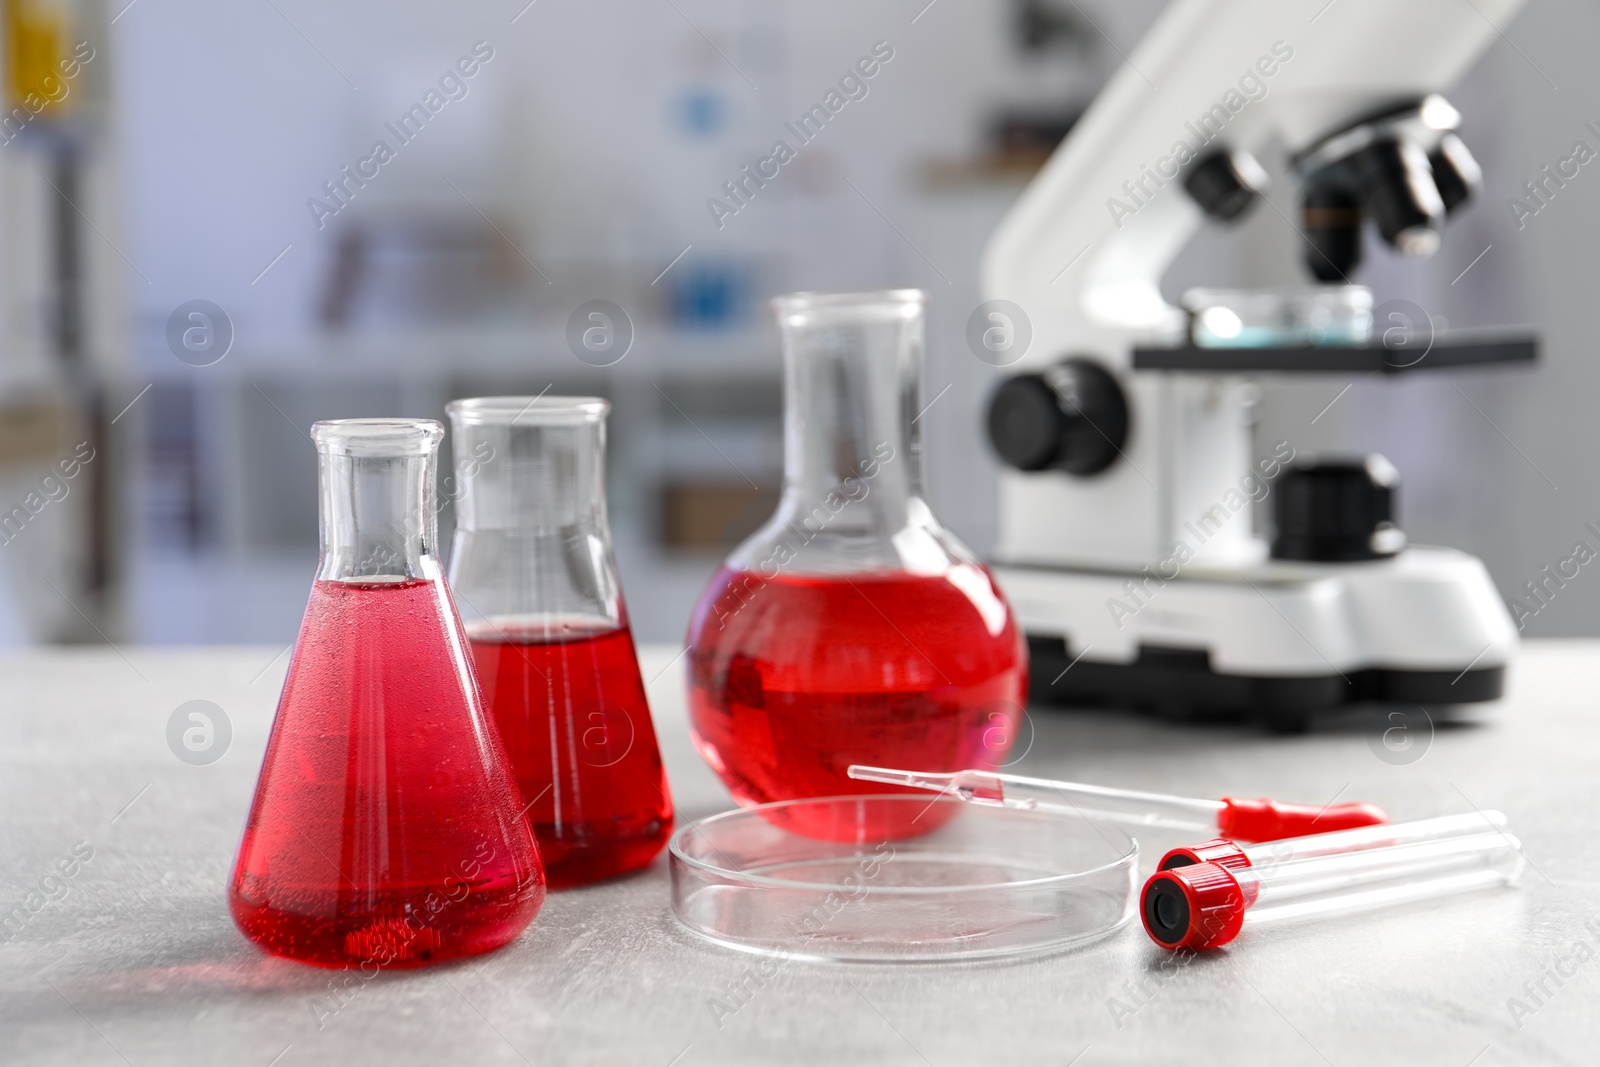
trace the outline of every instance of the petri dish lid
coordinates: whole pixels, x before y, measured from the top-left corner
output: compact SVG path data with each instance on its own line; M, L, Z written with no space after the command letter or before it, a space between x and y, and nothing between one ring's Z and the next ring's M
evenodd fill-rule
M903 962L991 959L1061 950L1103 937L1127 923L1134 913L1138 845L1124 830L1082 817L995 807L923 795L878 794L783 801L709 816L680 828L669 842L673 912L688 930L725 946L762 954L812 960ZM882 828L914 826L925 829L885 836Z

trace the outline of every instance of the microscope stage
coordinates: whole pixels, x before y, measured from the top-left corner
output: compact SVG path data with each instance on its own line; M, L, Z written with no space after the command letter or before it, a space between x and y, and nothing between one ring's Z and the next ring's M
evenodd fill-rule
M1438 334L1431 342L1419 338L1404 346L1388 347L1379 342L1359 346L1215 347L1134 348L1132 369L1213 373L1401 373L1424 370L1535 361L1539 339L1530 331L1456 331Z

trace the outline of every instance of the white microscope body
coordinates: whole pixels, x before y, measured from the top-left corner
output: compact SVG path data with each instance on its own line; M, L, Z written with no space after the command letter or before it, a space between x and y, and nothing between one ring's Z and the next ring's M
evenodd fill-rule
M1251 529L1249 498L1280 474L1288 455L1253 457L1247 414L1251 383L1202 358L1188 371L1189 315L1162 299L1159 280L1207 215L1184 185L1196 162L1219 150L1252 149L1274 136L1294 153L1318 152L1362 120L1450 87L1493 40L1523 0L1174 0L1007 216L985 252L983 296L1016 304L1032 326L1031 344L1012 370L1051 381L1071 415L1075 386L1049 378L1061 361L1078 356L1103 366L1122 391L1126 431L1102 471L1072 474L1069 463L1002 471L996 573L1031 639L1035 697L1123 700L1171 708L1251 710L1292 728L1305 710L1371 699L1445 705L1497 698L1518 634L1481 561L1453 549L1414 547L1351 563L1275 558ZM1136 370L1136 349L1171 351L1161 371ZM1284 232L1298 243L1301 219L1285 219Z

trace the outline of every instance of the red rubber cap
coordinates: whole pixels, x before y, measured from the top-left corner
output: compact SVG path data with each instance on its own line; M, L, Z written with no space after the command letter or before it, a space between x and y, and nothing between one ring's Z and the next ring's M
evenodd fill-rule
M1204 950L1227 944L1239 934L1248 904L1245 893L1231 871L1217 864L1206 862L1158 872L1147 880L1141 895L1140 913L1146 931L1157 944L1168 949Z
M1269 799L1247 799L1226 797L1222 802L1225 806L1218 818L1219 831L1222 837L1257 842L1349 829L1388 822L1388 817L1379 807L1365 803L1346 803L1321 807L1280 803Z
M1191 846L1171 849L1165 854L1158 865L1158 871L1208 862L1230 869L1241 869L1251 866L1251 862L1239 845L1225 838L1218 838Z

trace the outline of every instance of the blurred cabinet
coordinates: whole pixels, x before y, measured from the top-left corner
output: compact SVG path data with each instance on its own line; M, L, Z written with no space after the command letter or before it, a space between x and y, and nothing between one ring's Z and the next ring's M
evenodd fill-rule
M212 639L263 640L278 632L288 641L301 611L315 557L317 515L314 452L306 431L318 419L399 415L443 419L447 400L474 395L587 394L611 401L609 499L618 557L636 628L644 640L677 640L701 585L731 542L758 525L774 504L781 473L781 385L775 340L762 330L657 330L643 324L627 356L611 368L588 367L567 349L564 331L417 331L404 337L332 337L296 351L236 351L201 375L168 372L159 376L139 412L144 458L135 499L142 556L155 562L145 581L174 587L143 591L158 604L204 593L245 570L279 567L271 594L252 582L253 595L261 598L258 623ZM454 517L447 503L441 513L441 538L447 547ZM441 481L453 464L447 445L441 457ZM181 634L143 633L148 640L181 639ZM186 582L203 587L188 595L174 586ZM161 612L153 610L145 623L158 626ZM162 358L147 364L164 371Z

